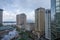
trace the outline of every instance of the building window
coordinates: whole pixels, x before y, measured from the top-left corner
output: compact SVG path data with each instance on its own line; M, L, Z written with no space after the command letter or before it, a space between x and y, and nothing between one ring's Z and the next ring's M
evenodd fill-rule
M56 0L56 2L59 2L60 0Z
M57 28L57 31L60 32L60 28Z
M56 10L60 10L60 7L56 7Z
M56 10L57 13L60 12L60 10Z
M56 7L56 12L60 12L60 7Z
M56 6L59 6L60 4L60 2L56 2Z

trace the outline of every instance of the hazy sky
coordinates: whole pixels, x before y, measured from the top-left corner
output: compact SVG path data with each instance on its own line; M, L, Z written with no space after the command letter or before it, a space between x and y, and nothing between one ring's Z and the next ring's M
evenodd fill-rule
M34 14L35 16L34 12L36 8L43 7L47 9L50 9L50 0L0 0L0 8L4 10L3 15L3 21L16 21L16 18L15 18L17 14L25 13L27 15L27 19L30 20L34 20Z

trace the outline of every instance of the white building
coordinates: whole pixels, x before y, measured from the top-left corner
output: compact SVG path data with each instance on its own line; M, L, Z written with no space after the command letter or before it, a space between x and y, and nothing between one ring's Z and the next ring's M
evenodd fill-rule
M51 11L48 9L46 9L45 18L45 38L49 39L50 40L51 40L51 26L50 21L51 23Z

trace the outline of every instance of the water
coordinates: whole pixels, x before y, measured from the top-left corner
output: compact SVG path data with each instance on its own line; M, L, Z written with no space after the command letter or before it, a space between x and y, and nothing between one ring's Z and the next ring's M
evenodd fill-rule
M3 25L16 25L16 23L3 23Z

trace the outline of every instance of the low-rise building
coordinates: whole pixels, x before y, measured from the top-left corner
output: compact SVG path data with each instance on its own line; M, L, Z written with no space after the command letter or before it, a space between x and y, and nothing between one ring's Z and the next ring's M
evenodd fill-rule
M2 38L10 32L10 31L14 30L14 28L10 26L1 26L0 29L0 40Z

